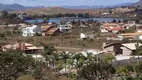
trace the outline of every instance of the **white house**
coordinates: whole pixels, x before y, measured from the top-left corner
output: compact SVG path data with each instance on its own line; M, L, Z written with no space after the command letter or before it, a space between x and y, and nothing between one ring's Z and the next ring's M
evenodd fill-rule
M109 31L104 28L100 28L101 32L104 33L108 32Z
M80 33L80 39L86 39L87 38L94 39L94 34L92 33L93 34L88 34Z
M107 12L105 12L101 14L105 15L109 15L111 13Z
M64 33L70 33L71 31L71 26L69 25L60 25L59 28L60 31Z
M22 36L33 36L37 33L41 33L41 27L37 25L33 25L31 26L27 26L29 27L22 28Z

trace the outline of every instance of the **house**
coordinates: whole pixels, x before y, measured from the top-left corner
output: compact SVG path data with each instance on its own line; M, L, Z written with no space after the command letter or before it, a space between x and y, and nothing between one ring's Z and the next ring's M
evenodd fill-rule
M45 35L55 35L59 33L59 31L60 33L59 28L51 28L49 31L45 32Z
M135 53L136 49L136 44L138 43L124 43L124 45L123 43L121 48L122 50L122 54L125 56L133 55ZM139 43L139 45L142 45L142 44Z
M135 39L142 40L142 32L137 32L135 33L128 33L118 34L118 37L122 39L127 38Z
M105 15L109 15L111 13L107 12L105 12L101 14Z
M103 33L107 33L108 31L108 30L104 28L100 28L101 32Z
M66 24L64 25L59 25L59 28L60 32L65 33L70 33L71 31L71 26Z
M18 15L18 18L22 20L25 20L30 18L26 15Z
M45 32L51 29L53 27L50 25L41 25L41 31L44 32Z
M122 47L121 43L113 43L109 44L103 43L103 51L107 53L110 52L108 53L112 53L112 55L121 55L122 53L121 45Z
M128 21L127 24L131 27L136 25L136 22L134 21Z
M92 33L90 34L80 33L80 39L85 39L89 38L90 39L94 39L94 34Z
M142 32L142 25L138 24L136 26L136 32Z
M108 32L117 33L122 30L124 29L124 28L115 23L107 23L103 24L103 26L101 28L101 32Z
M124 29L129 29L131 27L127 24L123 23L118 23L118 25L122 27Z
M103 50L103 51L108 53L108 52L112 53L112 54L117 56L118 55L129 56L134 54L136 50L136 44L138 43L110 43L112 44L104 45ZM142 45L142 44L139 43L139 45Z
M36 35L36 33L40 34L41 32L41 27L37 25L33 25L31 26L30 26L22 28L22 36L26 37L27 36L32 36Z
M45 26L41 26L42 34L42 36L50 35L54 35L60 32L59 30L60 29L51 25L43 25Z
M26 27L28 25L24 23L20 23L19 26L22 27Z
M23 42L16 42L13 44L4 45L1 47L2 51L6 51L12 49L13 50L17 50L18 49L26 53L27 54L33 54L43 52L41 51L45 48L41 47L37 47L32 44L27 43Z

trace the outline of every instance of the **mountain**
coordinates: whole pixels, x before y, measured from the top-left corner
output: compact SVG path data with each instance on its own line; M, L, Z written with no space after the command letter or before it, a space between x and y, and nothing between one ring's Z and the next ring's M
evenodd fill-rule
M41 6L33 7L20 5L18 4L4 4L0 3L0 10L6 10L10 11L15 10L23 10L35 8L41 8Z
M58 7L46 7L44 8L31 9L25 10L20 11L22 10L18 11L9 11L12 13L21 13L19 14L24 13L26 13L30 15L36 15L34 14L40 15L44 14L47 15L60 14L58 13L62 14L71 13L77 14L80 13L84 13L97 14L100 12L108 11L108 9L73 9Z
M41 8L45 8L42 6L37 6L33 7L29 6L25 6L17 4L4 4L0 3L0 10L6 10L10 11L17 10L21 10L32 9ZM124 3L122 4L114 5L110 5L102 6L104 5L96 6L88 6L84 5L78 6L60 6L63 8L76 9L94 9L107 8L113 8L117 7L130 5L134 3ZM140 1L141 3L142 1L142 0Z
M61 6L64 8L77 9L95 9L102 8L111 7L109 6L102 6L104 5L100 6L90 6L83 5L79 6Z
M134 4L136 6L142 6L142 0L139 1Z
M78 6L61 6L64 8L77 9L93 9L106 8L114 8L124 6L128 6L134 4L134 3L129 2L131 3L125 3L114 5L109 5L103 6L105 5L95 6L88 6L84 5Z
M114 5L118 7L125 6L129 6L135 3L129 2L127 3L125 3Z
M133 6L137 7L138 9L142 9L142 0L141 0L137 2L132 5Z

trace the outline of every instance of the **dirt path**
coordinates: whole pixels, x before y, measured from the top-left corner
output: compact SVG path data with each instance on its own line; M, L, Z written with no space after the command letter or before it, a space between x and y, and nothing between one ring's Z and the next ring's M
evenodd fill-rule
M55 48L59 51L64 51L75 52L79 52L87 50L90 50L88 49L84 48L86 49L81 48L77 48L69 47L63 47L55 46Z

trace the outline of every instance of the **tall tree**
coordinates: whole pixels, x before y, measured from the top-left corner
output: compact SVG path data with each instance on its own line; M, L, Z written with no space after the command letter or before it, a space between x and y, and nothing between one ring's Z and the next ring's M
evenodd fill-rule
M82 56L82 53L79 53L75 55L74 54L73 58L76 62L75 63L75 67L76 65L77 69L80 69L83 65L85 62L86 58L83 54Z
M2 11L2 13L1 17L5 19L6 18L8 18L9 14L7 11Z
M111 79L112 74L115 72L114 66L113 68L112 65L103 61L101 61L97 63L95 62L93 62L87 65L82 66L82 68L78 71L79 79L82 80L106 80Z
M10 51L6 52L1 52L0 55L0 79L3 80L14 80L12 79L16 80L20 75L28 73L34 66L34 61L31 57L25 56L20 52L18 51Z

